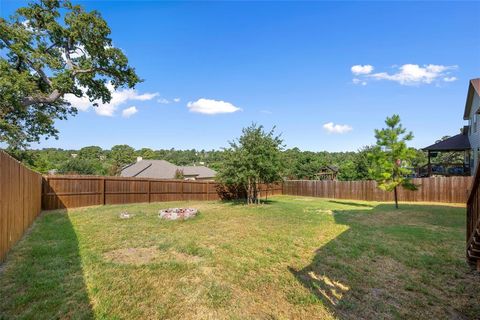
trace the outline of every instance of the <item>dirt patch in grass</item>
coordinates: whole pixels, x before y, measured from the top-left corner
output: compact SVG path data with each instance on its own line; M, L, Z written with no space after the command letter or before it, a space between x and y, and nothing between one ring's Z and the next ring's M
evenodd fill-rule
M201 258L197 256L175 251L176 250L161 251L156 247L147 247L145 248L124 248L111 251L104 254L104 258L109 261L120 264L142 265L146 264L157 263L164 261L175 261L187 263L194 263L199 262Z
M108 252L104 255L105 259L116 263L125 264L131 264L138 265L150 263L158 256L159 252L154 246L149 248L129 248L119 249Z

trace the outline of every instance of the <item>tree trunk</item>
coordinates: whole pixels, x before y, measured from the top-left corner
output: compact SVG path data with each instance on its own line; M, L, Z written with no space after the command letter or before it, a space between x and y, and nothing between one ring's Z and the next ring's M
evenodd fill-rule
M398 206L398 198L397 191L397 187L394 187L394 195L395 205L396 209L400 208Z
M258 204L258 187L256 179L253 184L254 185L254 189L253 202L256 204Z

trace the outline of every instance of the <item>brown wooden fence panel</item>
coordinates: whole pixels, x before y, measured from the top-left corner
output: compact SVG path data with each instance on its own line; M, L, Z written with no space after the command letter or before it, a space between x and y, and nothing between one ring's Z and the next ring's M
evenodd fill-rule
M41 175L30 170L4 152L0 150L0 262L4 261L6 254L15 243L21 238L24 233L30 226L41 211L41 191L42 179Z
M378 189L376 181L322 181L300 180L290 180L284 182L283 189L283 194L289 195L310 196L325 198L374 201L393 201L393 193ZM416 178L412 180L420 189L416 191L405 190L402 188L398 188L399 201L425 202L456 203L464 203L467 201L468 191L472 182L472 177L459 177L442 177Z
M165 180L138 178L87 176L46 176L44 179L42 208L46 210L80 207L96 205L168 201L182 201L216 200L220 199L217 190L217 183L209 181ZM282 184L274 184L270 185L260 185L260 197L282 194Z

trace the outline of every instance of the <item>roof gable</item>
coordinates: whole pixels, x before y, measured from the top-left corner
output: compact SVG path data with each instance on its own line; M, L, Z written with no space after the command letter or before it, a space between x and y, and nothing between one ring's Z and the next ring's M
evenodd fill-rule
M465 107L464 116L464 120L468 120L470 116L473 100L474 94L476 94L480 96L480 78L478 78L470 80L469 85Z

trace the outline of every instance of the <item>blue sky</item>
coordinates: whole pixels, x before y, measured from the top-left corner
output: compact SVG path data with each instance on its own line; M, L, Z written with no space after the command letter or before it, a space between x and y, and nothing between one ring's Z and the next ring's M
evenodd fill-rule
M74 118L56 123L60 133L60 140L50 140L31 146L35 148L48 147L77 148L94 144L108 149L113 145L126 143L136 148L215 149L227 146L227 141L239 135L242 127L254 122L270 127L276 125L287 146L314 151L339 151L356 150L362 146L374 143L373 130L383 126L384 117L399 113L405 126L414 132L413 147L425 147L444 135L455 135L464 124L462 118L469 79L480 77L480 2L228 2L88 1L80 3L90 10L99 10L110 25L115 46L122 48L144 81L134 91L118 91L114 104L104 106L97 112L81 101L75 101L83 110ZM1 16L7 17L23 2L1 0Z

